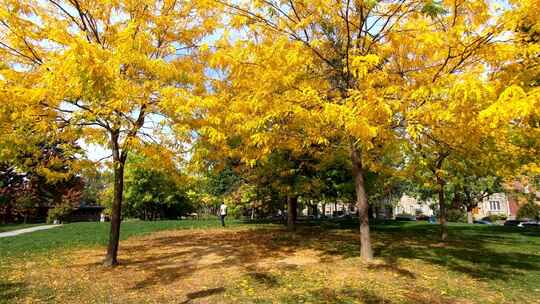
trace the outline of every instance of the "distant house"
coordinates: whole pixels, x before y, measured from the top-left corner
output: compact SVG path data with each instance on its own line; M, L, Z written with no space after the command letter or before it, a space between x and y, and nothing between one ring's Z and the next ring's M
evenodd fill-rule
M494 215L499 215L511 219L515 219L519 208L517 201L510 195L503 193L496 193L487 197L473 209L473 215L475 219L482 219L482 218ZM431 207L432 205L436 205L436 202L428 201L430 202L424 202L412 197L405 195L403 195L393 210L394 215L400 214L421 215L431 216L434 215L434 211Z
M473 215L475 219L481 219L490 216L495 215L507 217L509 219L515 219L517 212L517 202L509 200L508 196L504 193L496 193L487 197L481 202L479 203L477 207L473 209Z
M101 206L86 204L85 202L81 202L79 206L73 209L67 216L63 217L63 220L67 222L81 222L100 221L101 215L106 207ZM53 208L52 206L48 206L44 207L41 207L37 214L32 220L34 222L42 222L46 221L49 210Z
M335 216L342 215L355 214L357 211L355 204L351 204L342 202L343 201L339 201L335 203L319 204L319 210L321 210L323 215L330 216Z
M509 187L507 194L499 193L495 194L485 199L479 206L478 210L475 210L477 216L475 217L479 218L491 215L501 215L505 216L509 219L516 219L519 209L527 200L521 195L533 195L538 205L540 205L540 191L530 184L524 186L521 182L515 180Z
M105 208L106 207L100 206L86 205L82 204L77 208L75 209L65 218L69 222L74 222L95 221L99 221L102 213Z
M370 216L381 219L393 219L396 215L405 214L419 216L433 216L434 214L432 207L437 208L438 202L430 200L423 201L408 195L402 195L398 200L397 198L371 203ZM517 199L513 195L500 192L493 194L483 199L473 211L473 217L477 220L494 215L499 215L511 219L515 219L519 209L519 205ZM339 201L338 202L326 203L321 202L316 205L317 209L317 215L334 216L350 214L357 214L357 209L354 203L346 203ZM307 207L299 214L306 215L314 215L313 210ZM540 192L536 192L538 199L540 205ZM527 188L523 192L527 193Z
M413 197L403 195L396 203L394 198L393 202L391 199L374 202L372 202L370 212L370 217L381 219L391 219L399 214L424 215L429 216L433 215L433 211L430 207L429 203L420 201ZM338 201L334 203L318 203L317 207L318 211L318 215L324 215L328 217L344 215L350 215L357 214L357 208L355 204ZM301 214L304 215L312 215L313 211L311 209L305 208Z
M398 202L396 206L394 206L394 215L404 214L415 215L421 215L430 216L434 215L434 211L432 210L430 206L433 202L427 202L421 201L413 197L407 195L403 195Z
M504 193L495 193L486 198L481 202L478 205L473 211L473 215L475 219L481 219L488 216L495 215L500 215L510 219L514 219L517 213L518 207L516 202L508 199L508 196ZM434 210L430 207L434 205L437 206L437 202L431 201L425 202L404 194L394 208L394 215L402 214L417 215L423 215L430 216L434 215Z
M299 215L305 216L309 216L313 215L320 216L332 217L336 216L352 214L356 214L357 210L355 204L351 203L346 203L342 201L335 202L320 202L316 204L311 203L312 207L314 205L316 209L316 215L314 209L306 205L304 209L300 211Z

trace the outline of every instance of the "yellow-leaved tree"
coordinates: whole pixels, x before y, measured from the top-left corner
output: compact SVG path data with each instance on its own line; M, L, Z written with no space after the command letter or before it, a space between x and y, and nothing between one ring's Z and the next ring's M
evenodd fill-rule
M506 38L512 43L509 48L507 57L503 57L493 77L498 98L491 106L482 112L482 117L489 126L493 136L497 138L498 149L512 155L513 162L519 167L515 175L540 175L540 20L540 1L530 0L514 0L510 2L512 9L505 14L505 19L508 21L505 25L509 33Z
M319 0L311 1L295 0L285 1L264 0L248 2L228 1L215 1L227 8L231 28L236 29L218 43L211 62L223 73L215 88L216 95L207 99L209 108L222 101L231 112L224 115L219 105L208 111L213 114L215 126L232 121L242 124L221 132L207 125L208 136L226 144L228 130L243 134L242 156L248 161L254 161L256 154L286 147L295 150L303 150L319 145L347 147L351 157L360 222L361 255L366 261L372 258L365 176L366 170L381 170L389 157L399 153L398 143L406 139L407 124L405 111L418 106L415 94L421 88L442 81L441 86L449 83L448 75L460 74L465 68L477 62L480 54L488 53L495 39L502 30L499 24L499 14L490 5L489 1L365 1L347 0L339 1Z
M445 196L445 187L454 176L446 168L458 169L458 165L463 159L475 164L496 163L490 160L498 157L494 144L494 140L487 123L481 119L480 114L494 103L496 96L494 84L490 79L490 75L498 68L499 62L508 56L510 43L504 39L506 32L503 9L488 1L443 1L430 3L428 8L424 9L429 18L420 20L413 17L409 22L402 24L401 29L409 39L405 39L401 42L394 41L393 48L400 57L399 64L404 71L414 71L405 77L408 81L406 93L401 100L399 113L404 116L402 127L405 146L407 173L416 178L423 186L431 189L438 194L439 216L441 227L441 237L444 241L447 237L446 211L448 200Z
M114 195L109 242L104 265L117 265L124 177L124 167L130 151L135 149L157 153L160 149L146 149L147 145L160 135L167 136L166 116L189 110L182 107L182 97L203 90L202 75L203 66L197 60L197 47L202 39L214 31L217 22L214 3L206 1L145 0L141 1L118 0L114 1L60 0L1 0L0 5L0 76L3 86L2 94L17 104L16 115L36 120L36 124L25 131L31 132L48 124L37 123L39 119L54 121L89 144L98 144L108 147L112 153L112 164L114 171Z

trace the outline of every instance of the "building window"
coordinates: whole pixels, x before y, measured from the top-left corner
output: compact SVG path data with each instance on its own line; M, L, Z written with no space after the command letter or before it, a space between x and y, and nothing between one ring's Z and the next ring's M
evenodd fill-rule
M489 202L490 206L490 211L499 211L501 210L500 203L499 201L491 201Z

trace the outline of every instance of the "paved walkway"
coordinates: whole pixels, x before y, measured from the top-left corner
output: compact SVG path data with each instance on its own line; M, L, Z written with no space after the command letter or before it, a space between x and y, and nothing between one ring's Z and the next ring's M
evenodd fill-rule
M32 232L37 231L50 229L52 228L62 226L60 225L42 225L44 226L39 226L27 228L16 230L0 233L0 238L7 237L15 236L18 235Z

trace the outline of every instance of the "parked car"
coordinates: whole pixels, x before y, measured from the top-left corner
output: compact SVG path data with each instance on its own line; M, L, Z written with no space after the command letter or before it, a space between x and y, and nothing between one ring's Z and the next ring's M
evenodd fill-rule
M429 221L430 217L431 216L425 215L418 215L420 216L416 216L416 220L419 221Z
M525 221L527 222L523 222L518 225L518 227L540 227L540 221Z
M417 220L416 216L410 215L396 215L395 220L400 221L415 221Z
M474 223L475 224L491 225L493 225L493 223L489 221L485 220L475 220Z
M343 219L351 219L354 217L350 214L339 214L341 215L337 215L336 218Z
M504 222L504 226L520 226L518 225L524 222L520 220L519 220L508 220Z

